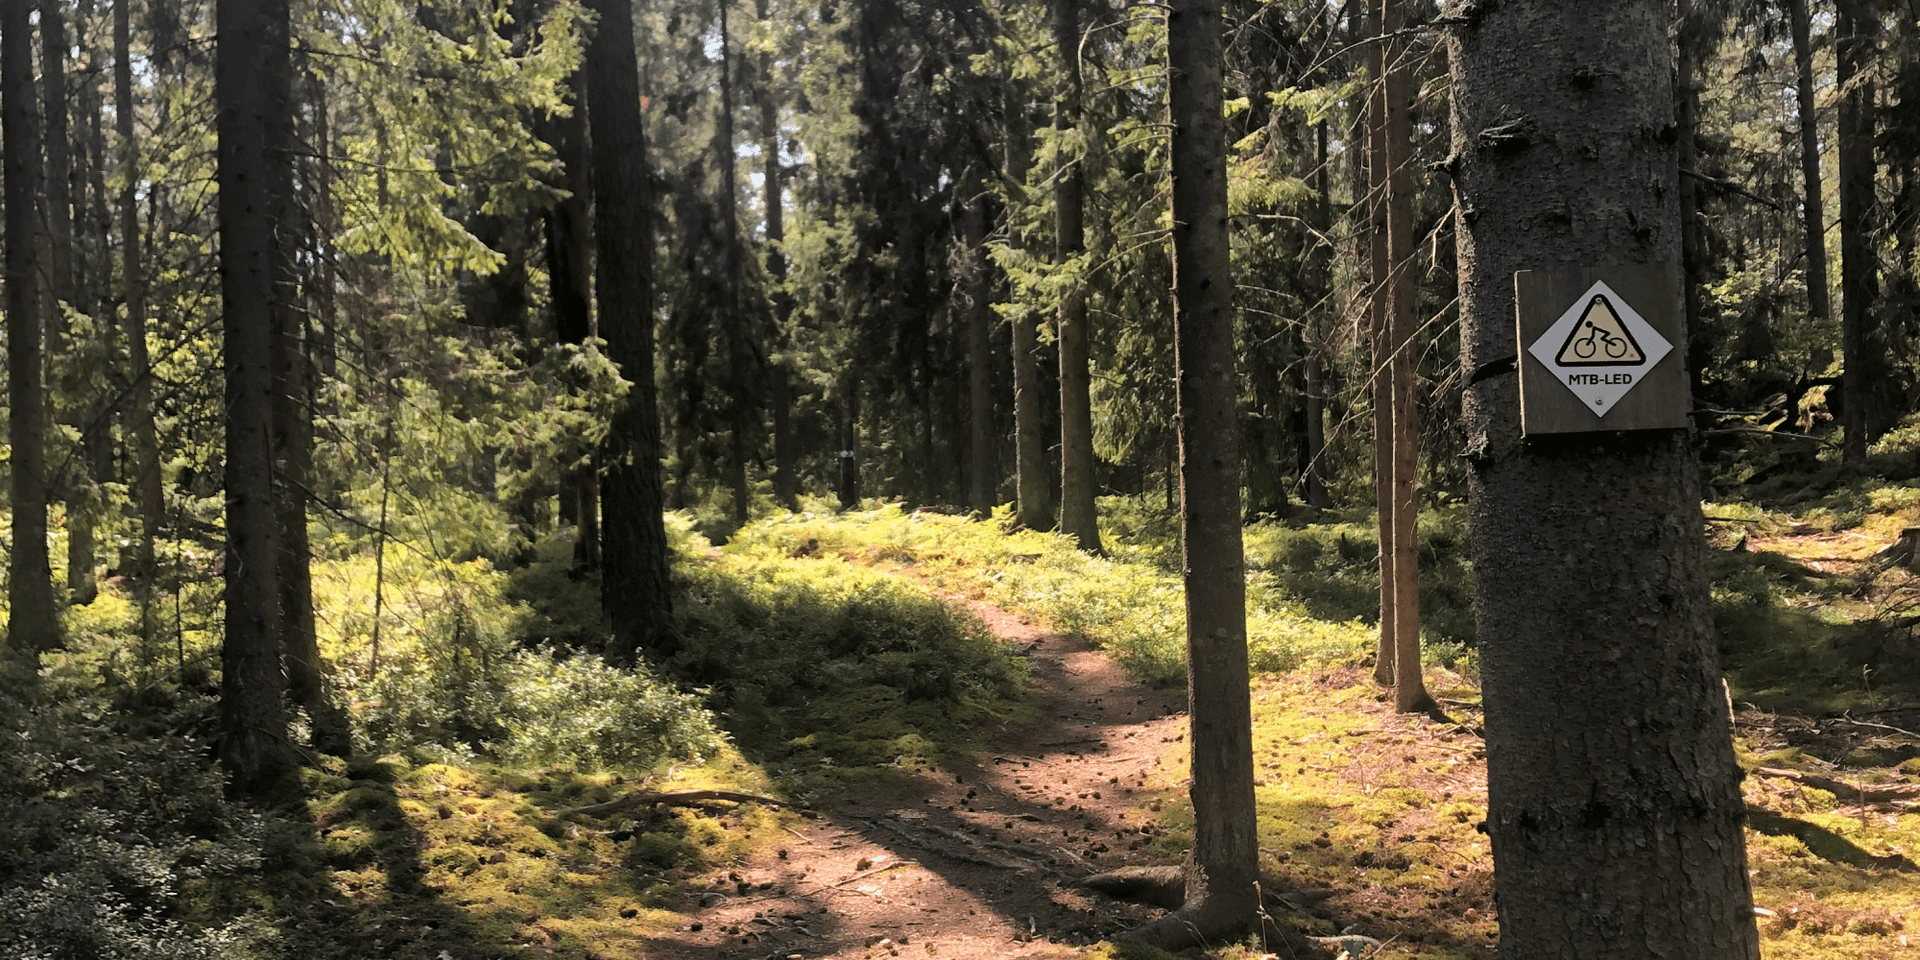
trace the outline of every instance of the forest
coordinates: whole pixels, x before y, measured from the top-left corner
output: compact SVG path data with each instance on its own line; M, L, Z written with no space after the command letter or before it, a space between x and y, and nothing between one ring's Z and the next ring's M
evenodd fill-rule
M917 957L1853 960L1910 956L1920 929L1920 0L0 0L6 583L0 651L0 956L25 960L682 960Z

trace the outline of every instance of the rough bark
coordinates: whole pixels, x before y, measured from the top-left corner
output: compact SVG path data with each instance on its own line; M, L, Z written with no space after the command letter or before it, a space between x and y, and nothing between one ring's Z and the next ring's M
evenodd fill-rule
M1218 0L1176 0L1168 12L1169 110L1171 137L1174 303L1190 707L1191 789L1196 834L1186 867L1187 896L1182 907L1135 933L1144 940L1173 949L1231 938L1255 923L1259 902L1238 442L1231 266L1228 235L1220 5Z
M1873 0L1838 0L1836 24L1836 84L1840 91L1837 137L1841 249L1844 459L1853 463L1865 459L1867 447L1887 429L1890 416L1886 394L1889 372L1887 352L1874 306L1879 297L1879 274L1874 243L1878 214L1875 199L1874 99L1876 85L1870 73L1879 29L1877 5Z
M1683 430L1520 438L1517 378L1509 372L1470 384L1465 399L1472 553L1488 744L1489 813L1503 958L1758 958L1742 831L1742 805L1710 614L1697 465ZM1676 262L1679 252L1672 59L1664 0L1595 4L1508 0L1449 30L1465 371L1516 356L1513 274L1518 270Z
M860 474L858 460L859 444L859 377L849 375L842 382L841 417L839 429L839 447L836 453L838 465L837 491L842 511L858 508L860 497Z
M284 26L274 30L273 18L286 17L286 3L254 0L219 0L215 99L218 109L218 203L224 348L226 451L224 472L228 545L224 567L226 616L222 660L223 731L219 748L234 792L259 798L281 787L294 766L281 696L285 685L281 662L275 507L273 498L271 433L274 241L268 180L270 164L287 160L269 154L271 37L284 35Z
M1437 706L1427 692L1421 670L1417 535L1418 465L1414 349L1418 288L1414 261L1414 184L1411 165L1412 54L1407 40L1398 36L1405 22L1404 0L1381 0L1383 33L1393 39L1386 42L1385 108L1383 133L1387 171L1388 297L1389 374L1391 399L1392 522L1393 684L1396 709L1401 712L1425 712Z
M1058 352L1060 376L1061 466L1060 531L1074 538L1082 551L1102 552L1097 516L1091 417L1088 320L1083 285L1076 283L1064 294L1058 315ZM1078 0L1052 0L1053 35L1063 73L1054 108L1055 135L1062 138L1078 130L1082 81L1079 56L1080 18ZM1079 156L1067 156L1053 178L1056 210L1055 262L1062 265L1084 252L1083 162Z
M1803 198L1802 202L1806 260L1805 277L1809 321L1824 321L1831 317L1826 231L1814 83L1808 0L1788 0L1792 42L1796 74L1796 96Z
M600 331L607 341L609 356L633 385L611 426L601 494L603 519L603 603L613 623L613 655L622 658L671 653L671 596L662 507L661 443L654 369L652 192L642 115L630 0L593 0L600 19L586 61L595 214L596 286Z
M38 272L40 268L34 213L42 173L35 96L29 0L6 0L0 7L0 108L5 169L6 313L12 538L9 567L9 643L17 650L36 654L59 647L61 640L46 544L48 531L45 450L46 417Z

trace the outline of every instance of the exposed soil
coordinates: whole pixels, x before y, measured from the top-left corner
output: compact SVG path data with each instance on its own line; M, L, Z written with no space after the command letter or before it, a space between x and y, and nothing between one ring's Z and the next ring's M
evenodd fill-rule
M1166 752L1185 735L1184 699L1176 692L1142 688L1106 657L1076 638L1050 633L1006 611L971 603L992 630L1027 654L1042 704L1034 722L989 731L985 753L956 759L905 784L845 798L806 820L774 857L711 876L710 889L675 930L651 944L650 956L670 960L716 960L720 958L1043 957L1071 955L1072 948L1121 932L1161 913L1157 908L1121 903L1075 885L1088 874L1147 861L1141 847L1160 827L1140 812L1138 794Z

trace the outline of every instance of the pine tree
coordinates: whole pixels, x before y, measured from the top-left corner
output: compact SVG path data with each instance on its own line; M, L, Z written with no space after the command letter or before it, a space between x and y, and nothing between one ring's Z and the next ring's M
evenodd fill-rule
M1474 378L1466 406L1475 601L1486 712L1489 806L1503 957L1603 958L1660 955L1753 960L1758 954L1742 834L1743 807L1710 616L1698 469L1684 430L1646 430L1618 434L1520 437L1517 378L1508 373ZM1513 290L1515 271L1678 261L1677 160L1672 139L1673 71L1666 2L1650 0L1601 5L1511 0L1495 6L1457 4L1447 38L1454 96L1453 140L1463 301L1462 370L1472 371L1516 355ZM1539 196L1577 196L1588 216L1560 222L1539 217ZM1661 294L1681 301L1678 277ZM1631 59L1602 52L1638 50Z

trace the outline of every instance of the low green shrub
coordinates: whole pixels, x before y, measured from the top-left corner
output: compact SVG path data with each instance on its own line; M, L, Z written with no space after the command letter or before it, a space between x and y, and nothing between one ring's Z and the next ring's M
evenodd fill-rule
M27 708L0 701L0 861L0 956L30 960L206 960L268 955L274 930L230 892L255 884L261 868L260 849L274 822L229 806L224 800L220 775L207 763L207 745L189 736L132 730L102 697L81 694ZM163 704L173 716L147 719L143 727L197 725L213 708L205 698L185 696Z

